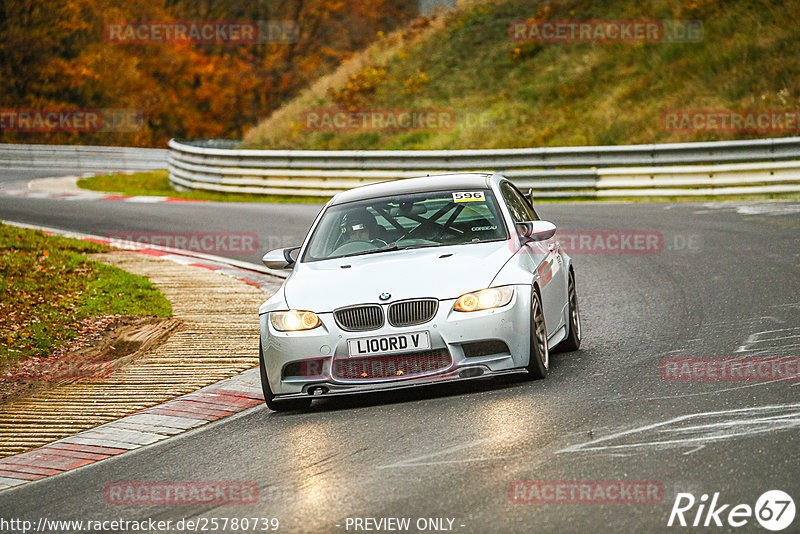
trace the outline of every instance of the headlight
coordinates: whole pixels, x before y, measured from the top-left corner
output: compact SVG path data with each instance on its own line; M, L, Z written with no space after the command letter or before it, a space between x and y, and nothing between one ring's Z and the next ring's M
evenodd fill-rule
M290 310L286 311L271 312L270 319L273 327L279 331L297 331L314 329L322 324L315 313L308 311Z
M498 287L496 288L490 288L479 291L464 294L458 298L454 306L454 311L469 312L494 308L507 305L512 299L514 292L513 287Z

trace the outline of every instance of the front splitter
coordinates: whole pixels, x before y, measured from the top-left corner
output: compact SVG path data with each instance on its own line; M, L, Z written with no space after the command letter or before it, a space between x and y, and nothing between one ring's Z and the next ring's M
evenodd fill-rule
M450 384L481 379L486 380L502 376L528 374L527 370L522 368L497 371L487 371L482 367L483 373L475 376L460 376L465 372L476 367L462 367L456 371L441 375L435 375L419 379L409 379L402 381L381 382L365 384L345 384L338 382L325 381L310 383L303 387L303 392L283 395L276 395L274 400L307 399L321 399L333 397L398 390L445 384Z

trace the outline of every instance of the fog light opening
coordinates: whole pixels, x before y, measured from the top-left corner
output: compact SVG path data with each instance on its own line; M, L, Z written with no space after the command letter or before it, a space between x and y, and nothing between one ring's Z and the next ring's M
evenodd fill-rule
M327 394L329 390L330 389L324 386L316 386L314 387L309 388L308 393L313 396L317 396Z
M464 378L470 378L480 376L484 374L484 369L477 367L470 367L472 368L467 368L460 371L459 377Z

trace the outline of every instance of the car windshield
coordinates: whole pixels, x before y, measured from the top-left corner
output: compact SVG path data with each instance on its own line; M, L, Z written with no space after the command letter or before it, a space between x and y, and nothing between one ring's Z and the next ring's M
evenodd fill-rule
M508 234L494 196L489 189L471 189L460 191L439 191L381 197L331 206L326 210L314 232L302 260L306 262L383 252L392 250L474 243L507 239Z

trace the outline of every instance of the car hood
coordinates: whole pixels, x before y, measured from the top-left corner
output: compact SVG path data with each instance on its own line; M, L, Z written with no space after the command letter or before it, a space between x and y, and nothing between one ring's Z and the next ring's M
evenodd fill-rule
M386 292L392 296L385 303L411 298L432 297L440 299L456 298L464 293L488 287L498 272L513 254L507 241L402 250L299 264L284 285L286 301L290 308L325 313L347 305L367 303L380 303L379 295Z

